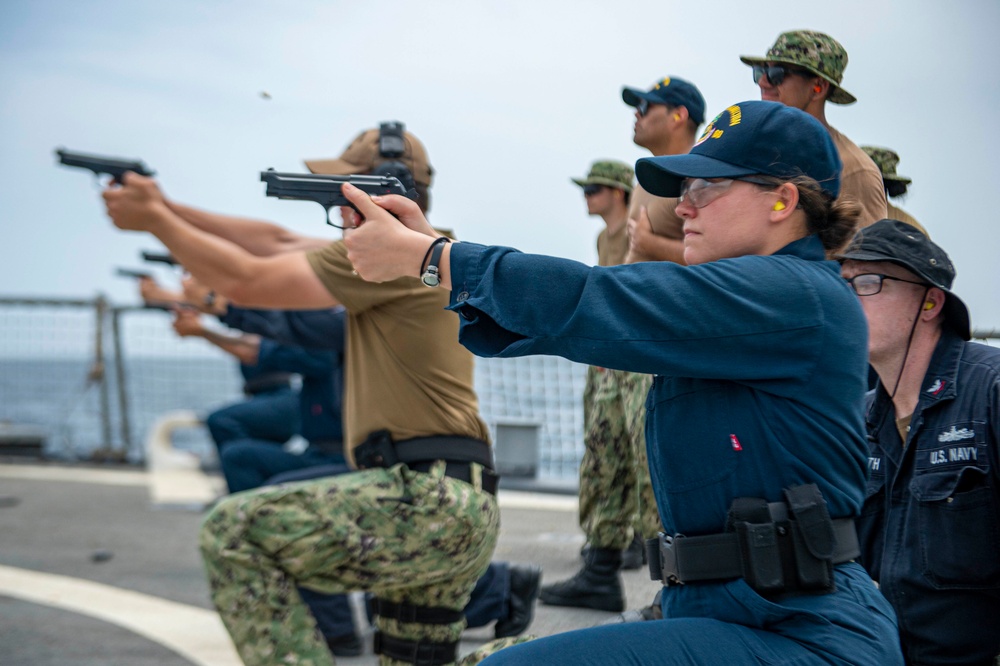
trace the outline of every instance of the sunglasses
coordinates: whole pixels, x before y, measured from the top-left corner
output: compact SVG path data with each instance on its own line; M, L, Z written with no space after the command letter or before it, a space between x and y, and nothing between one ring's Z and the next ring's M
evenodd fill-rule
M780 85L788 75L795 75L807 78L815 77L816 75L805 70L791 67L784 65L753 65L752 68L754 84L758 83L762 77L766 76L771 85L776 86Z
M931 286L924 282L913 281L887 275L883 274L860 274L852 278L846 279L846 281L852 288L858 296L872 296L881 292L884 280L890 280L925 286Z
M651 107L655 105L655 103L652 103L645 99L639 99L635 107L640 117L645 117L649 111Z
M603 190L605 186L598 184L589 184L583 187L583 192L584 196L592 196L597 194Z

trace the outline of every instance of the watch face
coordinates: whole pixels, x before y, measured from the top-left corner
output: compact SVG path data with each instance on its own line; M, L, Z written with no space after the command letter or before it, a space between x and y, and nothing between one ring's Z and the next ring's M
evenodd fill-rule
M427 270L422 274L421 279L423 284L429 287L435 287L439 286L440 282L440 277L436 271Z

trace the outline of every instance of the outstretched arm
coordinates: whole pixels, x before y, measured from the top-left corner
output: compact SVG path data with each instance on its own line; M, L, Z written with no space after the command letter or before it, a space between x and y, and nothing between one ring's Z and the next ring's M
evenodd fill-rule
M197 312L190 310L177 310L173 324L174 331L181 337L200 337L238 359L242 365L256 365L258 361L260 348L260 337L256 335L242 334L235 336L226 335L212 330L204 326Z
M256 256L238 245L190 224L170 209L153 180L130 173L124 177L124 186L107 188L103 194L109 215L116 226L124 230L146 231L155 235L196 279L238 304L257 307L298 308L302 309L332 307L338 304L315 275L303 252L287 252L268 257Z
M329 241L325 239L301 235L269 222L247 218L225 215L202 210L165 199L166 206L176 215L191 225L201 230L229 241L257 256L270 256L281 253L316 249L325 246Z

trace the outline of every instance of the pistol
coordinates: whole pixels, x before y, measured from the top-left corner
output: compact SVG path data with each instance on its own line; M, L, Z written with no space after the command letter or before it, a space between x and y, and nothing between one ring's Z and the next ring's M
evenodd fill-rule
M102 174L107 174L111 176L113 182L121 183L121 178L125 172L131 171L144 176L151 176L156 173L151 170L140 160L130 160L99 155L74 152L59 148L55 152L59 159L59 163L66 166L89 169L98 177Z
M320 204L326 210L326 223L331 226L342 228L330 220L330 209L334 207L349 206L361 215L359 210L342 195L341 186L346 183L350 183L370 195L399 194L415 200L417 195L415 190L406 190L398 178L390 176L364 175L337 175L282 173L270 169L260 173L261 181L266 183L266 196L287 199L314 201Z
M157 262L166 264L170 266L178 266L179 262L169 253L146 251L141 252L142 259L148 262Z
M132 278L136 279L151 278L152 276L150 273L136 270L123 268L120 267L116 269L116 275L119 277Z

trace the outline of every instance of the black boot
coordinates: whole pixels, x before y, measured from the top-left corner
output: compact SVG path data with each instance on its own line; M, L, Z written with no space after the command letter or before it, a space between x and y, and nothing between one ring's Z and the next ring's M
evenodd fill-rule
M637 534L633 537L633 541L622 551L622 563L620 568L623 570L635 570L643 568L646 564L646 557L644 540ZM586 560L587 554L591 548L590 543L585 543L580 552L581 558Z
M510 592L508 616L496 622L494 629L495 637L500 638L516 636L524 632L534 618L535 602L539 593L542 572L539 567L528 565L510 565Z
M631 542L622 553L622 561L621 570L637 570L643 568L646 562L645 544L640 536L636 534Z
M573 578L541 588L540 599L546 604L560 606L583 607L612 612L622 612L625 608L625 599L623 583L618 571L621 565L622 557L621 550L591 547L587 552L583 568Z

